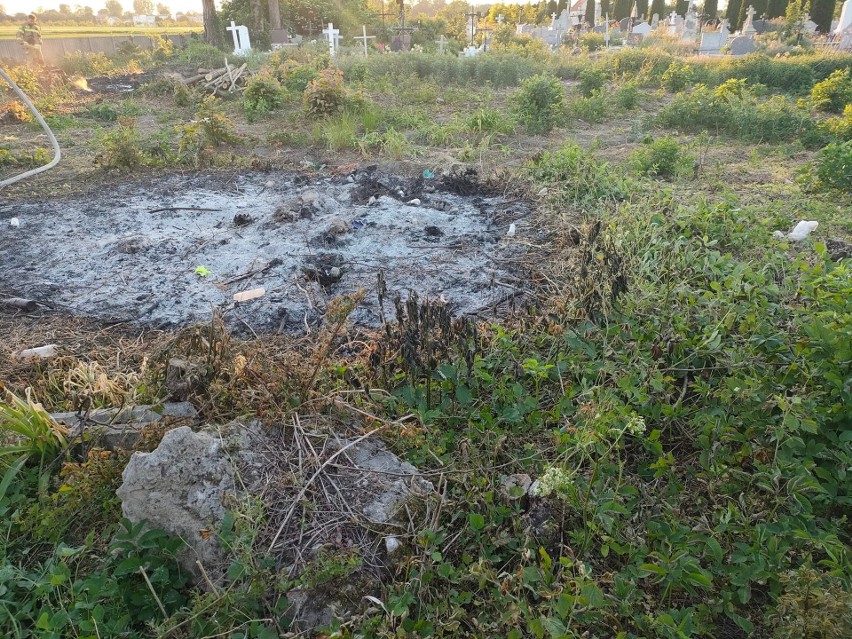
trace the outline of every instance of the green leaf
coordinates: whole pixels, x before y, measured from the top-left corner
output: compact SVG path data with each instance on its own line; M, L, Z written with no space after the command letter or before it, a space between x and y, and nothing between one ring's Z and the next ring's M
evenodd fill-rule
M559 620L552 617L542 618L542 623L545 629L552 639L561 639L567 636L567 627Z
M469 513L468 517L470 526L473 530L478 531L482 530L485 526L485 521L484 517L480 514L476 513Z
M202 277L206 277L210 275L211 271L204 266L202 265L198 265L200 266L197 266L194 272L198 275Z

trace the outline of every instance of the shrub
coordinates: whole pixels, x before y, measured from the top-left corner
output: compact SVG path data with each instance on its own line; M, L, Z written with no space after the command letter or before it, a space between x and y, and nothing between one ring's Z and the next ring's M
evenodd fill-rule
M515 111L519 121L524 124L530 133L547 133L564 120L566 105L566 100L564 88L558 80L550 76L544 75L536 75L524 81L521 89L513 96Z
M666 136L652 141L648 141L631 155L631 160L637 171L641 174L670 178L682 172L687 166L691 166L693 158L684 152L678 140L670 136Z
M597 205L602 201L613 201L622 199L626 193L621 179L611 171L607 163L598 161L594 156L577 145L570 144L555 152L544 152L531 160L525 167L525 174L536 182L547 185L555 189L552 198L556 204L571 204L576 206L589 207Z
M104 121L114 121L118 119L119 113L110 103L104 102L97 102L99 103L91 104L87 109L87 115L97 120Z
M816 179L815 186L822 189L840 191L846 193L852 193L852 141L830 143L818 153L813 166L813 174Z
M597 91L588 97L582 96L575 99L568 105L568 113L570 117L578 119L588 123L598 123L603 121L606 117L608 96L602 91Z
M673 61L662 75L661 80L662 86L671 92L683 91L693 80L694 74L694 70L692 66L684 62Z
M223 56L223 52L219 49L213 46L207 44L197 39L191 39L186 46L179 50L176 56L179 62L195 66L219 68L222 66Z
M603 34L595 33L586 33L580 37L579 44L582 50L588 52L592 52L604 48L605 44L605 38Z
M277 79L268 73L262 73L249 80L243 94L243 106L250 122L256 115L272 111L281 106L283 99L281 86Z
M775 96L763 102L746 86L738 81L734 84L726 83L716 90L698 84L692 91L677 94L673 100L660 111L657 120L661 125L685 131L697 131L706 130L718 133L723 132L738 138L751 141L774 141L794 138L808 134L813 128L813 122L806 112L798 108L790 99L783 96Z
M637 85L634 83L628 83L617 88L613 96L613 100L618 107L627 110L631 110L637 107L639 103L639 91Z
M221 107L219 99L211 95L203 100L193 121L178 128L179 136L179 154L186 160L191 160L197 166L202 165L205 157L209 157L214 149L225 144L232 144L239 141L233 122L225 115Z
M144 156L142 152L142 139L132 122L122 122L116 127L100 135L97 141L100 150L99 159L102 167L108 169L115 169L131 171L144 164Z
M590 97L594 93L602 90L607 80L607 75L603 69L591 67L580 72L579 77L580 82L579 87L581 94L586 97Z
M852 104L848 104L845 108L842 116L829 118L820 125L820 129L829 135L841 141L852 140Z
M815 84L811 92L811 103L818 110L835 113L843 111L847 104L852 104L852 82L849 69L834 71L826 80Z
M105 75L114 69L114 64L103 52L91 53L78 51L66 55L58 65L67 75L90 77L94 76Z
M329 115L339 112L345 104L346 95L343 80L343 72L336 69L329 68L321 71L316 79L311 81L303 93L303 100L307 113L313 117L320 117Z
M514 129L514 122L508 117L498 110L486 107L480 109L465 118L462 123L462 127L469 132L481 135L494 133L501 134L511 134Z
M318 71L314 66L307 64L300 64L292 60L286 60L273 67L273 72L276 78L282 85L287 90L294 93L303 93L313 79L314 81L319 75Z

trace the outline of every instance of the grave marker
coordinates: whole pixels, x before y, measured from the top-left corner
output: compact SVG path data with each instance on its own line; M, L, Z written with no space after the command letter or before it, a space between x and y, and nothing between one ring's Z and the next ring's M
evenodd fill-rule
M376 38L373 36L367 36L366 31L366 26L362 24L362 28L363 36L357 36L353 37L353 39L362 41L363 45L364 56L367 57L368 55L368 51L367 40Z

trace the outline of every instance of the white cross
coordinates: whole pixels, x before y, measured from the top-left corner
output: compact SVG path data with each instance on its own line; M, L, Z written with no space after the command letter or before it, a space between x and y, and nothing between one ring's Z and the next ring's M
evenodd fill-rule
M439 51L442 55L444 52L444 48L448 41L443 34L442 34L439 40L434 42L438 44L439 44Z
M365 25L362 25L363 35L359 37L357 36L353 37L353 39L358 40L362 40L363 44L364 54L366 58L368 55L367 40L375 38L375 36L366 36L366 29Z
M229 27L226 27L226 30L231 31L234 44L234 54L242 54L247 52L250 48L250 42L247 27L240 25L238 27L232 19Z
M339 30L334 28L332 23L330 22L327 29L323 29L323 34L327 34L329 45L329 52L332 57L335 55L336 48L339 38Z
M554 11L554 13L552 13L550 17L551 17L554 22L557 17L557 15Z
M502 25L502 24L504 20L504 16L501 14L499 14L496 19L497 23Z

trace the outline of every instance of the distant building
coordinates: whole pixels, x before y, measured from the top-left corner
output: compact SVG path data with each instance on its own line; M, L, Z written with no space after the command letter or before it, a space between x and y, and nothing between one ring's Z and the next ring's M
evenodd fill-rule
M151 15L133 15L133 24L137 26L155 26L156 24L157 16Z

